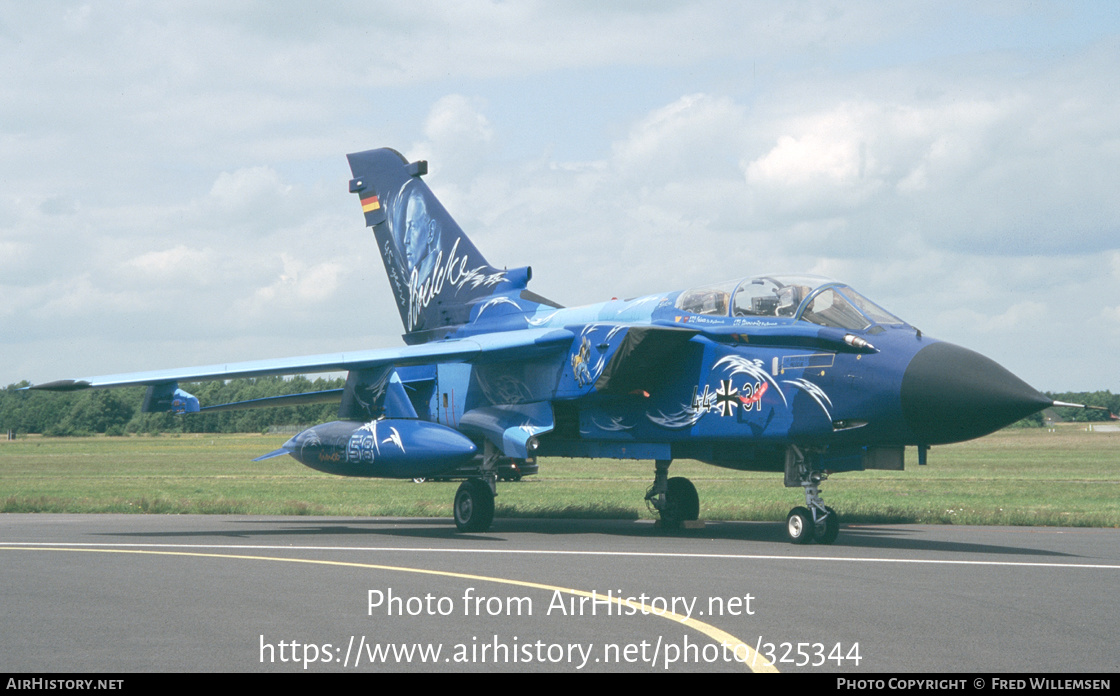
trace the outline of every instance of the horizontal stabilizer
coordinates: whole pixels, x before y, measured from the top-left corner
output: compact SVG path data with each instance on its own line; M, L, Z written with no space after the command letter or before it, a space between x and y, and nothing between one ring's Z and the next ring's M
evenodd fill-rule
M199 408L201 412L212 412L286 406L296 406L313 404L332 403L340 401L342 397L343 388L313 392L267 397Z

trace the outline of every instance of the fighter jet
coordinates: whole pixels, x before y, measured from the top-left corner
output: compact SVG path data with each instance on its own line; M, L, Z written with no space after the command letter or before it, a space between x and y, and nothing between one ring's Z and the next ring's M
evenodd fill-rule
M378 246L405 331L404 347L57 381L32 388L58 390L147 385L142 411L179 413L339 400L338 420L308 428L265 457L289 455L311 468L344 476L409 479L468 470L454 497L454 524L463 532L483 532L492 525L499 464L532 462L537 457L654 461L654 477L645 499L669 529L699 518L700 500L689 479L668 476L673 459L690 459L733 469L782 473L786 487L802 488L805 502L789 511L786 529L792 543L832 543L838 536L840 516L821 498L821 485L831 474L868 469L904 469L904 447L917 446L918 464L926 464L929 447L981 437L1056 403L996 363L973 351L931 338L844 283L811 275L763 275L568 309L529 290L531 267L497 268L484 258L424 183L428 163L409 161L391 148L349 154L350 184ZM206 407L179 386L180 382L341 371L348 373L344 389Z

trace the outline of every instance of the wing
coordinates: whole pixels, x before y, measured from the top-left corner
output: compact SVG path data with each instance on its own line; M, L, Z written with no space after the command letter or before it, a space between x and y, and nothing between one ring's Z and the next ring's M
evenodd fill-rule
M196 399L192 407L175 405L175 399L194 399L177 387L180 382L190 382L326 372L359 372L386 368L449 362L483 362L491 360L514 360L531 358L540 354L566 348L575 336L567 329L529 329L516 331L483 334L464 338L393 348L212 365L59 380L32 386L27 389L50 391L72 391L95 388L108 388L130 386L148 386L144 412L199 410ZM258 405L279 405L275 401Z

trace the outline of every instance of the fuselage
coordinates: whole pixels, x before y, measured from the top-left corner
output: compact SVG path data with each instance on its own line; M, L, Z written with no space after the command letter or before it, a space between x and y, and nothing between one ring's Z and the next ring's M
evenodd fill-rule
M532 328L568 329L576 336L569 354L513 370L507 365L441 372L437 394L457 392L459 408L433 397L434 417L453 427L469 402L520 403L551 401L557 417L553 436L541 439L541 453L644 458L692 458L742 468L778 468L777 459L789 444L829 449L836 457L857 456L871 447L942 444L984 436L1052 403L987 357L931 338L843 284L820 277L766 276L698 288L569 308L543 306L510 292L476 304L470 321L456 336ZM609 370L627 333L638 327L688 332L689 339L643 369L657 372L634 388L604 392L596 386Z

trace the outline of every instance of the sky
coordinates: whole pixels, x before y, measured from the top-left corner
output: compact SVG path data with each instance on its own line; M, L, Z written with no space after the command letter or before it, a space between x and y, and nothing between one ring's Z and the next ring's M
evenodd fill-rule
M403 332L380 258L348 183L347 153L387 146L429 164L428 185L494 266L533 266L532 290L568 307L767 273L814 273L840 279L931 336L982 352L1042 391L1120 390L1120 5L1114 2L537 2L41 2L0 4L0 384L395 346Z

